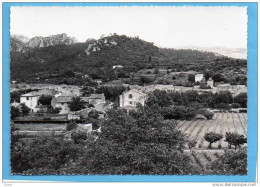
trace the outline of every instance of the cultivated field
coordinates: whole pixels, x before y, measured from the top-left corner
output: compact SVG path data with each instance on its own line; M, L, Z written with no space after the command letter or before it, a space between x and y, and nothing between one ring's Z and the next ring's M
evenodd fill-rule
M197 142L196 149L207 149L209 143L203 139L206 132L214 132L219 133L223 135L223 138L218 142L212 144L212 149L227 148L228 148L228 144L224 141L226 132L234 132L242 135L247 136L247 114L245 113L230 113L226 112L226 113L222 112L224 113L215 113L213 119L211 120L205 120L183 121L178 121L177 128L186 134L189 140L196 140Z
M195 148L191 153L189 149L185 150L186 154L191 155L192 161L199 166L203 168L208 164L215 160L223 154L225 149L228 149L228 143L224 141L226 132L235 132L242 135L247 136L247 113L232 113L215 113L212 120L206 120L184 121L177 121L178 123L177 125L178 129L185 133L189 140L196 140L197 144ZM222 134L223 138L217 142L212 144L212 149L208 148L209 143L203 139L206 132L214 132Z

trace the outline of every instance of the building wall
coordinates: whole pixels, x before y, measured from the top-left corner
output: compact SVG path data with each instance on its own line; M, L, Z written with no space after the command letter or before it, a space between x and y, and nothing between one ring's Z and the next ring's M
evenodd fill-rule
M20 103L24 103L26 106L30 108L32 112L36 112L35 107L37 106L38 102L39 96L31 96L25 97L27 96L21 96L20 99Z
M137 92L133 90L129 90L129 91L124 93L121 95L120 96L120 107L132 106L135 107L137 103L139 103L144 106L145 102L145 101L147 98L147 96L144 96L144 95Z
M202 81L204 77L203 74L197 74L199 75L195 75L195 82L201 82Z

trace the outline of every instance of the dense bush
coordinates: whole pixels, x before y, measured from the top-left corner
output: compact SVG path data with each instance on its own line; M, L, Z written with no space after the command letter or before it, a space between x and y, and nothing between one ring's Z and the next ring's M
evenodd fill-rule
M207 118L209 120L213 118L214 114L214 113L206 109L199 109L197 113L200 114L201 114Z
M40 104L45 105L51 105L52 97L51 95L41 95L38 101Z
M238 94L238 95L234 97L234 102L237 103L238 103L242 106L240 107L247 108L247 93L242 93Z
M231 106L231 108L240 108L241 107L239 103L232 103Z
M227 151L221 156L216 160L211 163L208 168L209 168L209 170L212 174L223 175L247 175L247 151L245 150L241 150L237 152L233 151L229 150L231 151Z
M76 122L73 121L71 122L68 124L67 123L66 130L69 131L70 131L76 128L78 127L76 126L78 126Z

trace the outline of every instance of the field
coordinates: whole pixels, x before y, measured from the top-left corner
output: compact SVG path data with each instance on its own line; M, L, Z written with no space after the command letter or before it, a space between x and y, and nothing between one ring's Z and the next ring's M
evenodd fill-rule
M192 160L197 164L202 167L204 167L212 161L213 161L223 154L225 149L228 149L228 143L224 141L226 132L234 132L242 135L247 136L247 113L233 113L223 112L221 113L215 113L212 120L205 120L183 121L177 121L177 128L187 135L189 140L196 140L197 144L192 153L191 153L186 144L186 148L185 152L191 156ZM214 132L222 134L223 138L219 141L212 144L212 149L208 149L208 142L204 140L204 134L208 132Z

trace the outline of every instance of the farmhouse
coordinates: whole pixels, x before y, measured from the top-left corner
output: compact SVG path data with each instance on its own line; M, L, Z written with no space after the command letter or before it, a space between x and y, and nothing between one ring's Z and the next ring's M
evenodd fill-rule
M204 75L202 74L196 74L195 77L195 82L200 82L204 79Z
M131 89L131 90L126 91L121 94L123 95L120 95L120 107L124 108L135 107L136 107L136 104L139 103L144 106L145 102L148 97L148 95L144 93L142 93L142 92L135 89Z
M20 96L20 103L24 103L25 105L31 109L31 112L36 112L36 106L38 105L38 101L40 96L36 93L31 92Z

